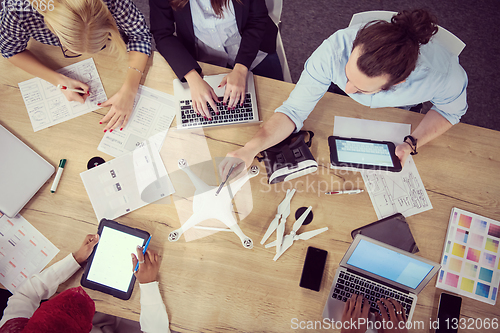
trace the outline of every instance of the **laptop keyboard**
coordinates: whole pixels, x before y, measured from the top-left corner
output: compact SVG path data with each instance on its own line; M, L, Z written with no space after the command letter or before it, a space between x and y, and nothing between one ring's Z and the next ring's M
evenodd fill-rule
M198 115L193 109L192 104L192 100L184 100L180 101L182 128L191 128L207 126L248 122L254 120L251 93L246 93L244 102L242 107L239 103L233 110L228 110L228 106L222 104L223 97L219 97L219 100L216 105L219 113L218 116L211 106L208 106L212 119L205 119L202 115Z
M387 287L385 286L363 278L355 274L344 272L340 272L332 297L333 298L346 302L350 298L352 294L359 294L364 296L369 302L371 312L376 312L380 313L379 308L376 302L382 298L392 298L398 301L406 311L406 315L408 316L413 302L413 298L409 297L409 295Z

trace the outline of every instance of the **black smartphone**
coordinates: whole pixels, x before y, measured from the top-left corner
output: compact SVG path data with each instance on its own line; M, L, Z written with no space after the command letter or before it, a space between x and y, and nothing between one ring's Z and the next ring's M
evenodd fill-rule
M325 266L327 254L328 252L324 250L313 247L308 247L307 253L305 259L301 279L299 285L301 287L313 290L319 292Z
M439 326L436 329L435 333L457 333L459 325L461 304L462 300L461 297L442 292L440 298L438 309L438 313L437 318Z

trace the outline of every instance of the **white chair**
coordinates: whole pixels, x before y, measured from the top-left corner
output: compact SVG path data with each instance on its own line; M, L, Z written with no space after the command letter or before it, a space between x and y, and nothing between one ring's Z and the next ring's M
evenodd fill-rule
M449 51L453 54L457 56L460 54L466 45L466 44L453 34L444 28L438 25L438 31L433 38L436 40ZM393 16L397 14L397 12L385 11L368 11L364 12L353 14L349 27L354 25L361 24L365 24L371 21L376 20L381 20L390 21Z
M283 45L280 32L280 23L281 23L280 19L282 11L283 0L266 0L266 4L270 18L271 18L278 28L277 39L276 51L280 61L282 69L284 81L292 83L292 81L288 64Z

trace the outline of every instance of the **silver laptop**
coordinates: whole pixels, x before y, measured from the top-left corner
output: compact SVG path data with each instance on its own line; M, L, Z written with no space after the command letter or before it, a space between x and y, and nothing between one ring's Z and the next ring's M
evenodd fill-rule
M20 140L2 126L0 124L0 154L1 158L0 165L0 210L9 217L14 217L25 205L48 179L49 179L54 172L55 168Z
M187 82L183 83L178 79L174 79L173 85L174 87L174 97L178 100L177 109L177 129L183 129L238 124L257 123L260 121L258 112L253 73L248 71L246 90L243 106L238 106L233 110L228 110L228 106L222 104L225 90L225 86L220 88L218 87L221 81L227 74L223 74L208 76L203 78L213 89L219 99L217 106L219 114L209 106L209 108L212 118L211 120L205 118L194 111L192 107L191 93Z
M361 294L370 302L370 321L375 321L375 312L379 312L376 301L382 298L394 298L403 305L408 321L412 318L417 302L417 295L437 273L441 265L413 254L362 235L358 234L355 238L339 265L323 312L323 317L338 321L342 320L342 313L346 302L353 294Z

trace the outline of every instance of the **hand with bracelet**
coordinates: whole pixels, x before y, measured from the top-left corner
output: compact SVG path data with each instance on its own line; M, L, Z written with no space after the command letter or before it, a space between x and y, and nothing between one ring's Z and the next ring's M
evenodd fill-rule
M416 155L417 153L417 139L410 135L408 136L407 136L403 139L403 143L396 146L395 153L401 161L401 164L403 167L409 155Z

